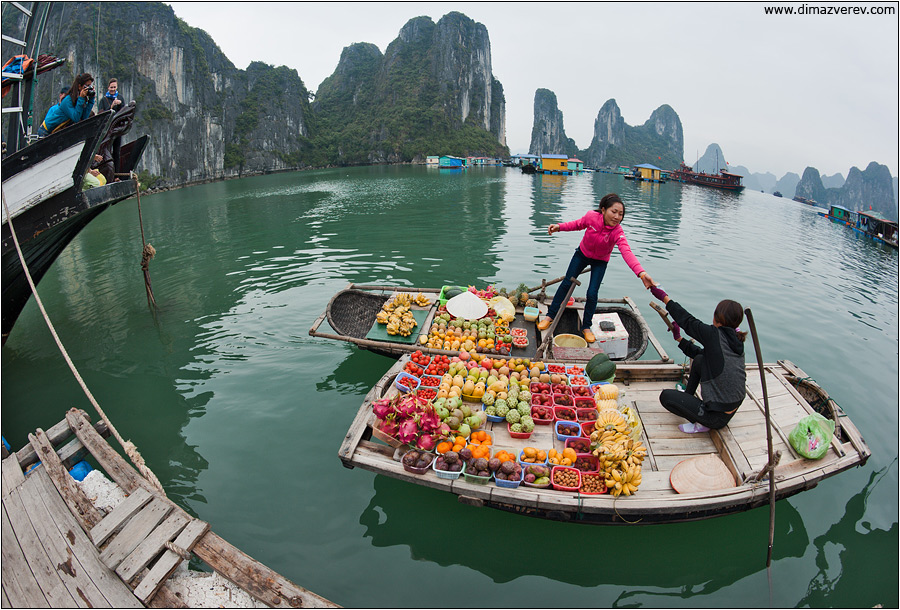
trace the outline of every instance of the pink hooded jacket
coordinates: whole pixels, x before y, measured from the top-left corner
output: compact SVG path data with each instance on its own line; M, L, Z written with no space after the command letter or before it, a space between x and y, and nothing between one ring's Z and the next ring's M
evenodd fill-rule
M644 270L631 250L620 223L612 229L605 224L602 213L596 210L591 210L579 220L559 224L559 231L567 231L586 230L579 247L584 255L591 258L605 261L609 261L613 247L617 246L624 260L635 274L639 276Z

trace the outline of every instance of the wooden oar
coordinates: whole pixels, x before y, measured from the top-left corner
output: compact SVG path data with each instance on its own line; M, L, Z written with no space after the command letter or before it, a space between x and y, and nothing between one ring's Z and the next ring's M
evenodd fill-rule
M528 289L529 294L532 292L539 290L543 291L546 287L560 282L565 279L565 275L549 281L542 281L541 285ZM583 274L591 268L587 266L579 275Z
M667 326L668 331L671 332L673 329L673 325L668 316L668 312L664 309L657 303L654 301L648 304L660 315Z
M550 326L544 331L546 334L543 339L535 354L536 359L542 359L547 348L553 336L553 333L561 317L561 312L557 312L556 316L552 321ZM571 284L563 303L567 304L573 293L576 287L582 285L574 276L571 280Z
M768 463L766 467L769 472L769 496L770 512L768 546L766 568L770 568L774 541L775 502L775 460L773 450L772 431L770 413L765 376L765 370L757 333L751 311L748 307L745 312L752 336L760 373L763 394L767 439Z

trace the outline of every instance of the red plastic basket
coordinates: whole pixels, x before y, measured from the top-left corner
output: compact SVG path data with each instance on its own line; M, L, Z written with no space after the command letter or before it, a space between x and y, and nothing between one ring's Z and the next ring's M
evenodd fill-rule
M577 492L581 485L581 473L577 469L564 466L554 466L551 470L551 483L554 489L561 491ZM573 487L556 484L556 473L560 471L571 471L575 473L577 477L577 484Z

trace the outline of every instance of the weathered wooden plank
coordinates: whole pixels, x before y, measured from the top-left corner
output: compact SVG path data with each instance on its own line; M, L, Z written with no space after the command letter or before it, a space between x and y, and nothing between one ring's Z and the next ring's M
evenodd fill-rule
M69 546L78 557L85 572L95 584L112 607L117 608L127 608L141 607L139 602L124 583L100 561L99 553L80 526L45 471L43 469L32 476L41 493L41 498L45 505L57 515L54 524Z
M90 531L90 535L94 544L99 547L112 535L120 529L140 510L153 499L153 494L142 488L138 488L128 496L94 527Z
M25 481L25 478L21 468L16 460L15 456L11 455L3 460L0 466L2 470L2 476L0 476L0 487L2 487L2 495L5 496Z
M174 571L183 560L181 556L170 550L166 550L149 572L135 589L134 594L145 603L154 596L164 582ZM191 551L199 539L209 531L209 524L195 519L186 525L174 541L176 546L187 551Z
M717 449L708 433L698 433L690 436L697 438L682 439L676 438L659 439L654 442L653 450L656 457L678 455L685 457L708 453L716 453Z
M244 553L211 531L200 539L194 549L194 553L216 571L257 599L274 607L334 607L333 603L297 585Z
M41 484L38 480L41 475L46 475L45 470L39 467L17 491L20 501L52 565L56 565L56 573L79 607L107 608L112 607L92 580L87 576L79 558L68 545L55 524L60 517L45 504L41 497ZM67 508L62 509L68 513Z
M165 547L165 543L174 539L189 522L188 517L179 513L172 514L144 540L137 547L133 552L127 556L115 571L125 582L129 582L158 555Z
M37 583L51 607L79 607L65 586L57 572L32 525L18 496L18 492L13 492L4 499L4 506L15 536L18 541L26 560Z
M129 495L140 486L153 493L158 492L153 486L139 475L137 471L112 449L90 424L83 412L76 409L70 409L66 416L67 422L76 435L89 451L104 472Z
M123 559L129 554L153 531L172 509L171 504L159 498L154 498L151 502L135 515L131 519L101 553L101 560L112 569L116 569Z
M750 473L750 465L742 449L741 445L737 442L728 426L721 429L710 431L710 436L717 448L720 457L738 481L743 481Z
M0 583L0 608L11 608L12 606L6 591L5 587Z
M72 477L64 468L48 438L42 430L38 429L35 434L29 434L29 440L37 455L41 456L41 461L49 476L74 515L78 518L81 523L82 527L91 527L102 519L103 515L90 501L77 485Z
M11 606L19 608L49 608L50 606L33 575L14 533L6 512L5 499L2 509L2 528L0 532L3 542L0 554L0 572L4 589L10 599Z
M51 445L55 447L73 435L68 422L64 419L45 431ZM38 460L37 454L34 449L30 444L26 444L23 448L16 452L16 457L23 470ZM108 437L110 434L107 425L103 420L99 420L94 426L95 430L103 437ZM66 459L64 455L62 460L65 464Z

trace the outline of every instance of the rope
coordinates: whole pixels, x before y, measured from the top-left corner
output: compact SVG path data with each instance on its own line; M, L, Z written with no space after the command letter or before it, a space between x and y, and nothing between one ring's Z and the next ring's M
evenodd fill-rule
M163 544L167 549L179 555L182 559L187 561L191 559L191 554L183 548L175 544L171 541L167 541Z
M140 199L140 186L136 172L132 171L129 176L135 180L136 188L137 205L139 214L139 222L143 244L141 266L144 277L145 287L147 293L148 305L154 307L158 307L152 291L152 285L149 273L149 261L157 254L152 245L146 242L144 232Z
M129 441L124 440L99 405L86 385L63 345L44 307L27 266L15 231L12 224L11 212L8 208L4 193L2 193L3 208L7 215L7 220L10 230L22 268L43 317L60 351L73 374L89 401L107 425L126 453L141 474L156 488L165 496L165 492L157 477L146 465L135 445Z

